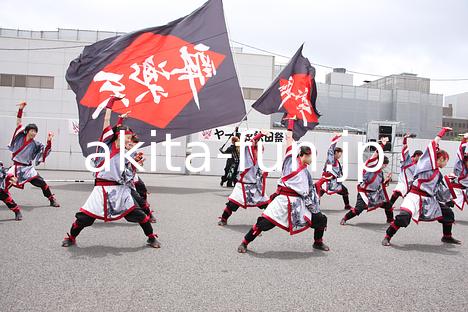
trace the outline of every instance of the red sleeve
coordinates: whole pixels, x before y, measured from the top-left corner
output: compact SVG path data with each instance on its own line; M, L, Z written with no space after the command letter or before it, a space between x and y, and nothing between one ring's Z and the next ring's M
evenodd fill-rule
M252 143L256 144L264 135L265 134L259 133L256 135L251 139Z
M429 156L432 169L434 170L437 169L437 156L436 158L437 152L437 142L436 144L435 140L432 140L428 146L427 148L427 152Z
M11 140L10 145L12 145L15 139L21 131L22 129L22 124L19 124L16 128L14 132Z
M379 157L378 157L379 155L376 150L375 155L372 155L365 163L366 167L371 168L376 166L378 162ZM382 150L384 146L381 143L380 145L382 148Z
M458 158L461 160L463 160L466 152L466 146L465 146L468 140L467 139L463 137L463 138L459 146L459 150L457 154Z
M114 134L113 130L111 126L107 126L102 132L101 136L99 140L101 142L103 142L107 140L114 135Z
M377 156L371 157L365 162L365 166L369 168L375 167L377 165L378 161L378 154Z
M49 139L47 142L47 144L44 150L43 155L43 160L41 161L45 162L45 160L50 152L52 143Z
M120 117L119 117L117 121L116 127L117 126L121 126L123 124L124 118Z
M405 161L410 157L409 151L407 143L407 139L406 136L403 140L403 145L401 153L402 155L402 160Z

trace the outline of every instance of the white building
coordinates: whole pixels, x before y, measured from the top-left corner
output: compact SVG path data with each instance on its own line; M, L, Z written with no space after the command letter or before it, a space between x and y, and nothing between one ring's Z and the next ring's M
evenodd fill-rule
M457 118L468 118L468 92L464 92L464 93L457 94L445 97L445 106L453 105L452 106L452 117Z
M85 170L84 161L78 142L78 136L73 130L73 122L77 122L78 112L74 94L69 88L65 79L65 73L71 60L75 59L81 52L84 46L118 34L113 32L60 29L56 31L27 31L0 28L0 120L3 130L0 139L0 160L8 164L11 155L6 148L15 127L16 104L22 101L29 102L24 114L25 122L35 122L39 128L38 139L45 140L47 131L53 131L56 135L53 146L53 152L42 168L70 170ZM414 120L411 130L416 133L420 132L425 134L423 138L436 132L436 126L441 122L442 100L440 95L403 90L387 90L352 86L352 75L340 72L330 73L328 84L318 83L318 107L324 115L321 119L322 125L339 126L349 126L365 129L368 121L375 120L390 120L396 116L409 121ZM238 48L233 48L234 59L245 100L246 110L249 111L251 105L271 83L275 75L275 56L244 53ZM317 168L320 173L332 133L310 132L302 140L314 143L318 151L318 163ZM242 127L259 129L272 127L278 116L265 116L253 110ZM367 141L364 135L351 135L346 139L350 144L350 178L357 178L357 143ZM183 167L186 157L186 142L199 140L203 134L194 134L190 136L176 139L183 144L172 153L173 164ZM208 141L212 157L210 174L219 175L226 160L217 158L218 148L224 143L224 139ZM158 145L157 154L157 172L168 172L165 164L165 149ZM270 165L276 157L272 146L267 146L265 156ZM390 103L402 103L396 108ZM424 145L426 141L422 141L417 145ZM419 110L415 116L415 107ZM233 125L227 131L232 131ZM440 119L438 114L440 105Z
M84 46L94 43L95 41L118 35L120 33L63 29L56 31L29 31L0 28L0 119L3 125L4 134L0 140L0 160L7 162L11 155L6 148L14 128L17 104L22 101L29 102L24 114L24 122L35 122L39 127L39 139L45 140L47 131L53 131L56 135L53 146L54 151L43 167L54 169L62 169L81 170L86 169L76 133L72 130L72 122L78 119L78 111L74 93L69 88L64 76L70 62L80 54ZM249 110L251 105L271 82L274 74L274 56L243 53L240 48L233 48L234 59L245 98L246 109ZM253 110L249 115L248 126L252 128L269 128L269 119ZM185 146L186 138L179 138L184 148L174 149L174 163L183 165L186 155ZM158 172L168 172L162 165L164 161L164 149L158 146ZM222 169L225 159L215 161L213 170L217 175ZM221 142L213 140L213 158L216 154ZM191 141L198 139L198 135L192 135Z
M326 84L331 85L340 85L353 86L353 75L348 73L346 73L346 69L342 68L334 68L332 72L328 73L326 76Z

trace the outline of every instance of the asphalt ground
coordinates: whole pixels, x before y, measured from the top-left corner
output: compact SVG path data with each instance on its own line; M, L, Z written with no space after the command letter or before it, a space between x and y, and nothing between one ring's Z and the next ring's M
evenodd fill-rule
M20 222L12 220L13 215L4 204L0 204L0 311L312 311L468 311L468 251L465 244L460 247L441 243L441 225L437 222L414 224L397 232L391 248L380 245L386 228L384 211L380 210L363 214L342 227L338 224L344 213L341 196L327 196L322 199L322 210L328 217L328 228L324 237L332 251L323 252L312 249L313 234L311 230L292 236L278 228L264 233L251 244L247 254L238 254L236 250L243 237L261 213L257 208L239 209L230 219L227 227L216 226L231 190L219 186L217 177L168 175L142 175L151 193L150 202L158 220L154 226L162 245L161 250L145 247L146 238L138 225L121 221L109 223L98 221L91 227L85 229L78 238L76 247L64 248L60 244L74 219L74 215L85 201L92 188L92 182L49 182L62 208L49 207L40 190L28 184L23 191L14 189L12 195L22 208L24 219ZM42 171L43 178L50 180L91 179L90 174L82 172ZM454 237L468 241L468 213L455 210L457 222L453 228ZM353 205L356 197L355 182L347 182ZM269 179L267 188L270 194L275 188L276 179Z

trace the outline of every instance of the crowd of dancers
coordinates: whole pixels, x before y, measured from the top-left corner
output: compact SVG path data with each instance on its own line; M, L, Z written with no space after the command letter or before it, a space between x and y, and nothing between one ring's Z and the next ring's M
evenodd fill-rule
M249 145L241 146L239 136L232 136L231 146L221 152L232 155L227 162L220 184L233 188L218 223L219 226L226 226L230 217L240 208L258 207L262 211L256 222L246 234L237 249L239 253L247 252L249 244L263 233L277 226L293 235L310 228L314 230L313 248L323 251L330 250L323 237L327 227L327 218L320 208L321 196L339 194L343 200L345 213L339 223L344 226L365 210L370 211L380 208L384 209L388 226L381 245L389 246L396 233L403 227L408 227L412 220L416 223L423 221L438 221L442 226L442 242L452 244L462 244L452 236L452 229L455 219L452 208L457 207L462 210L468 202L468 134L464 135L456 152L456 162L452 173L444 176L440 170L446 166L450 156L448 152L439 148L439 142L451 128L444 127L423 151L415 150L411 155L408 141L409 135L404 135L401 156L401 169L396 186L390 198L387 190L392 174L383 172L390 160L384 155L383 164L378 169L379 155L377 150L366 162L366 167L373 170L363 170L363 181L357 184L357 197L354 207L350 204L349 191L339 179L344 175L340 159L344 150L337 146L342 135L335 135L331 141L322 175L318 181L314 181L309 169L312 159L312 150L306 146L300 147L297 154L292 154L294 119L288 119L286 150L276 191L268 197L265 191L267 172L262 172L258 163L258 143L267 132L263 131L252 137ZM102 134L99 140L107 146L110 152L109 169L94 173L95 183L90 195L76 214L70 229L62 243L63 248L75 245L77 237L85 227L91 226L95 220L114 221L123 218L130 222L139 223L146 238L147 245L154 248L161 247L152 225L156 220L150 208L147 189L133 164L126 159L124 168L120 168L120 152L132 149L139 140L134 131L123 124L128 114L120 115L116 125L110 125L113 104L120 98L112 97L105 108ZM10 192L11 187L23 189L26 182L39 187L51 206L61 207L55 196L35 167L46 160L52 149L53 133L48 133L45 145L37 140L38 128L35 124L22 125L22 115L27 103L22 102L19 106L15 131L9 145L12 163L9 167L0 162L0 198L15 215L15 220L21 221L23 217L20 206L15 202ZM136 152L132 156L141 166L146 159L142 152ZM103 165L106 157L95 157L94 165L97 169ZM398 215L394 216L394 208L399 197L403 198ZM238 171L241 153L246 161L242 171ZM389 138L383 137L378 142L384 147ZM104 152L101 146L96 152ZM126 136L121 142L120 135ZM120 143L126 144L121 150Z

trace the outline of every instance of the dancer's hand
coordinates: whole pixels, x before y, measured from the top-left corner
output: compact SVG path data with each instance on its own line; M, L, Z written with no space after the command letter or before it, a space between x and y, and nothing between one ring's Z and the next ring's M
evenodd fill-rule
M119 115L120 118L124 118L124 119L128 117L131 112L132 111L127 111L126 113Z
M389 138L387 137L382 137L380 140L381 144L385 146L389 141Z
M54 133L53 132L49 132L48 135L47 139L48 141L52 141L53 137L54 137Z

